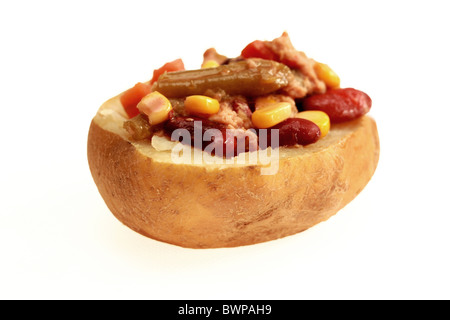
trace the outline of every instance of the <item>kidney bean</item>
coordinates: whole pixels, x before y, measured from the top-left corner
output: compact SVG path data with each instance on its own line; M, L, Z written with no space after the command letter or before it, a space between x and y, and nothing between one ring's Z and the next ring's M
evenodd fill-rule
M307 145L315 142L319 139L321 134L320 129L316 124L311 121L305 119L297 118L289 118L273 127L268 130L268 145L271 146L271 129L279 129L279 146L292 146L297 144L302 145Z
M245 150L239 150L237 140L238 134L232 130L227 129L226 125L195 117L173 117L164 124L164 131L175 140L179 141L180 136L172 135L176 129L186 129L189 133L189 141L180 141L181 143L189 145L193 147L199 147L204 150L213 143L216 144L216 155L220 156L231 157L236 156L241 152L252 151L256 150L256 145L253 146L252 135L245 137ZM267 130L267 143L258 144L261 149L267 146L277 147L281 146L306 145L316 142L320 137L321 133L319 127L311 121L299 118L290 118L269 129L261 129L256 131L261 134L261 130ZM211 129L219 130L221 134L216 142L215 138L204 140L207 131ZM278 129L278 134L279 140L272 145L272 138L271 129ZM199 143L195 144L195 140L198 136L202 141ZM201 131L199 130L201 123Z
M226 126L219 123L212 123L211 121L197 117L173 117L166 122L164 126L164 130L170 137L174 131L178 129L184 129L188 131L190 136L190 141L180 141L184 144L187 144L193 146L201 146L203 150L209 143L203 142L203 137L205 133L208 129L218 129L224 137L225 133ZM197 129L198 130L197 134L201 141L195 144L195 135ZM181 134L178 136L174 136L173 139L180 139Z
M371 98L364 92L351 88L342 88L338 89L329 90L323 94L313 95L308 97L303 100L302 105L304 110L318 110L323 111L329 115L331 123L338 123L353 120L362 116L370 110L372 103Z
M164 131L175 140L179 140L183 133L181 131L175 132L178 129L184 129L188 131L189 135L189 141L180 141L181 143L199 148L212 154L221 157L231 157L236 156L241 152L251 151L256 149L256 135L243 135L243 131L230 129L224 124L197 117L179 117L170 118L164 125ZM241 147L239 143L245 143Z

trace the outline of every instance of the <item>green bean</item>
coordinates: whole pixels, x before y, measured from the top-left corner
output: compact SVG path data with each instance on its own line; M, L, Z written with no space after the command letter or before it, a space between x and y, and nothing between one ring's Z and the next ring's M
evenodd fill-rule
M256 96L268 94L286 86L292 76L290 69L285 65L274 61L258 59L248 59L212 68L164 73L154 85L153 89L159 92L169 98L179 98L191 95L203 94L209 89L221 89L231 95L235 95Z

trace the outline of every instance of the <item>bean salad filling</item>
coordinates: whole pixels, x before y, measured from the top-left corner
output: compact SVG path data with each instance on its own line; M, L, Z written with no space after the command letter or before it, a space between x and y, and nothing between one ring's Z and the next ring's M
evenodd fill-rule
M123 125L132 140L137 141L151 139L153 135L165 136L172 140L199 148L213 155L224 157L232 157L242 153L268 147L291 147L306 146L326 137L332 124L355 120L370 111L372 101L367 94L353 88L340 88L340 77L326 64L317 62L294 48L286 31L282 36L271 41L256 40L246 46L238 57L232 58L220 55L213 47L205 51L201 68L196 70L185 70L183 61L179 59L164 64L161 68L154 70L152 79L144 83L138 83L120 96L120 100L129 118ZM196 130L208 139L197 141ZM191 139L182 138L180 132L188 132ZM273 138L276 131L276 145Z

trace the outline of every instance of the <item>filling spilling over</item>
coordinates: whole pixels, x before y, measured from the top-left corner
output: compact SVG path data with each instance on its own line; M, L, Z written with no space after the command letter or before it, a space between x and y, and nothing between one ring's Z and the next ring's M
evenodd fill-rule
M183 61L179 59L167 63L153 72L153 79L144 83L138 83L121 95L120 100L130 120L124 121L124 127L133 141L150 139L154 136L163 137L199 148L213 155L223 157L233 157L241 153L269 147L298 147L314 143L326 136L332 124L354 120L366 114L371 109L371 99L366 93L352 88L340 88L340 78L328 65L315 61L294 48L287 33L283 33L281 37L268 41L257 40L247 45L237 58L229 58L221 55L213 48L205 51L201 68L197 70L185 70Z

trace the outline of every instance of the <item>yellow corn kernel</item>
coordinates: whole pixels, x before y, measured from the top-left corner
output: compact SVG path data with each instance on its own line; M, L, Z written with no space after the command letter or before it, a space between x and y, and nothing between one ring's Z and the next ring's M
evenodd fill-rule
M325 112L316 110L313 110L309 111L303 111L296 114L295 117L309 120L316 124L320 129L321 133L321 138L325 137L328 133L330 128L330 121L329 117Z
M169 113L172 109L172 106L170 102L165 96L158 92L154 91L145 96L138 104L137 107L140 111L148 116L149 122L151 125L155 125L161 123L169 119Z
M316 62L314 66L314 69L319 79L325 82L326 86L330 88L339 88L340 86L340 79L338 75L327 65L322 63Z
M213 60L208 60L206 61L202 64L201 68L211 68L218 67L219 65L219 63Z
M199 114L214 114L218 112L220 108L220 104L218 100L207 96L199 95L194 95L186 97L185 102L185 109L188 113Z
M287 102L277 102L279 103L274 103L261 108L252 113L252 122L255 127L260 129L269 128L289 118L291 114L291 104Z

